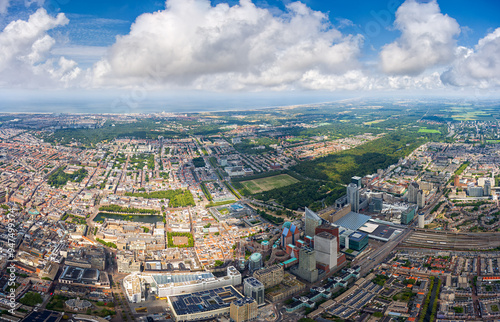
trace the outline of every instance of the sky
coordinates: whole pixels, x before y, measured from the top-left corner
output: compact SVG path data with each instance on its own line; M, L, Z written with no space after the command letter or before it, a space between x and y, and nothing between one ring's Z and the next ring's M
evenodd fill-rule
M498 96L500 80L500 1L492 0L333 0L276 1L256 0L226 1L193 0L141 1L119 0L0 0L0 95L3 99L0 110L6 111L15 106L43 103L69 106L73 100L82 108L104 102L108 106L126 106L130 109L140 109L142 104L160 102L180 107L228 101L237 102L239 94L248 106L253 99L260 104L296 101L300 103L358 96L395 96L414 95L472 96L486 99Z

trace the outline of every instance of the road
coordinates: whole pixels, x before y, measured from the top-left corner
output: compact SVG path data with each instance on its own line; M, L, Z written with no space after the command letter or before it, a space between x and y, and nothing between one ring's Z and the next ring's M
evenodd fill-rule
M100 162L99 162L90 176L86 181L85 185L77 192L69 202L68 204L71 204L78 195L84 190L85 190L88 185L88 184L92 179L95 174L98 170L100 165Z
M472 299L474 308L474 312L477 318L481 318L479 299L477 295L477 287L475 282L474 284L474 278L478 277L474 275L469 275L470 281L472 285ZM476 264L477 266L477 274L480 274L481 270L481 259L479 255L478 255Z
M398 236L394 239L388 242L362 261L357 264L361 266L360 276L363 276L367 274L374 268L380 265L382 262L394 249L401 242L412 232L412 228L408 227Z

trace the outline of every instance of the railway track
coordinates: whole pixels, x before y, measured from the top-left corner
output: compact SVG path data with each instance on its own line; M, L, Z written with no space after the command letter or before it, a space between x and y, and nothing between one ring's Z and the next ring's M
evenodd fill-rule
M465 250L492 249L500 246L500 233L455 233L443 231L438 231L418 230L411 233L401 244L402 247L411 247L432 248L446 250Z

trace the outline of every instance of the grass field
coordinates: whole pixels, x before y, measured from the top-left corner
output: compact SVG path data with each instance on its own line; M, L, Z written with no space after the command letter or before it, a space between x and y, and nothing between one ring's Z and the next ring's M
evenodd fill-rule
M418 130L419 133L427 133L436 134L440 134L442 133L438 130L430 129L428 129L424 127Z
M270 177L251 180L241 182L242 185L253 194L254 194L286 186L300 181L286 174L282 174L274 176Z
M380 120L376 120L362 123L365 125L370 125L380 123L385 121L388 119L378 119Z

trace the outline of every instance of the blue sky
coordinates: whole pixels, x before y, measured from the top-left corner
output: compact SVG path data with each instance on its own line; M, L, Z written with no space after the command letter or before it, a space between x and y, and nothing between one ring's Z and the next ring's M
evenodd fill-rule
M84 44L111 45L114 41L114 35L125 34L129 31L130 26L139 15L165 9L164 1L136 1L126 0L120 1L114 0L104 1L90 0L86 1L78 0L51 0L45 2L44 7L50 12L65 12L72 22L68 29L74 31L70 33L75 44ZM366 27L368 23L378 18L385 21L385 16L380 12L386 12L390 14L389 26L382 26L380 34L369 38L370 42L377 48L398 37L398 32L392 29L390 25L394 22L395 10L405 1L399 0L358 0L344 1L334 0L328 1L308 0L302 2L308 5L311 9L326 13L333 24L340 25L340 21L347 19L353 22L357 27L345 29L349 32L356 33L360 31L366 33ZM460 36L460 42L465 45L472 46L482 37L500 25L500 1L490 0L475 0L472 5L471 0L440 0L438 3L442 12L456 19L461 26L467 27L468 31ZM105 26L107 30L104 35L97 31L84 33L88 37L82 38L80 33L87 27L84 23L94 19L108 19L109 24ZM253 1L257 6L281 11L285 10L285 5L292 1ZM240 1L210 1L214 5L224 2L236 6ZM22 4L20 9L31 13L38 7L34 4L27 10Z
M314 95L366 93L385 93L412 94L431 91L448 95L482 92L488 97L496 94L500 85L500 1L488 0L469 1L465 0L333 0L329 1L305 0L301 2L261 0L226 1L191 0L146 1L46 0L0 0L0 93L17 93L19 89L35 96L42 91L51 91L54 97L67 97L66 92L110 94L115 97L120 90L130 96L131 89L166 95L180 91L224 93L272 93L277 97L293 92L306 97ZM5 94L14 102L17 94Z
M44 3L43 7L47 9L49 13L64 12L72 22L66 27L59 28L59 32L69 32L72 44L79 45L109 46L113 44L116 35L123 35L128 33L131 25L137 17L144 13L148 13L164 9L166 4L162 1L134 1L128 0L120 1L114 0L104 1L90 0L86 1L78 0L49 0ZM314 10L320 11L328 14L329 20L335 25L340 26L345 18L354 23L353 27L345 26L344 30L349 33L368 33L367 24L374 21L390 21L387 25L380 24L380 32L374 36L367 37L368 42L377 49L398 37L399 33L391 27L395 17L395 12L403 0L362 0L342 1L336 0L328 1L308 0L303 2ZM456 19L458 23L466 29L459 37L459 43L468 46L472 46L482 37L500 25L500 1L490 0L476 0L472 6L470 0L438 0L441 11ZM257 6L268 8L277 12L286 10L285 5L292 1L253 1ZM12 4L27 17L39 8L33 3L28 9L22 2ZM210 1L214 5L224 2L236 6L240 1ZM386 20L385 13L390 13L389 20ZM9 20L8 15L4 21ZM366 46L367 53L370 48Z

